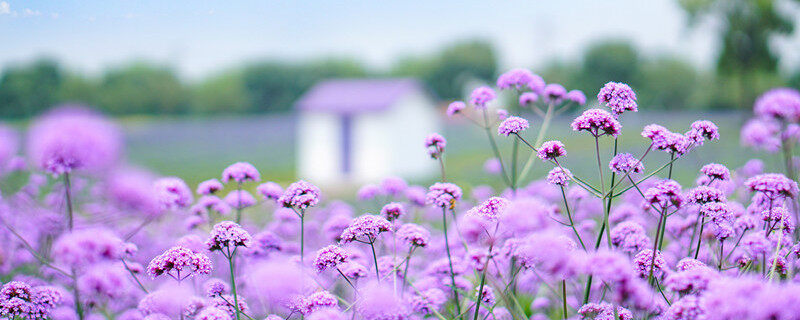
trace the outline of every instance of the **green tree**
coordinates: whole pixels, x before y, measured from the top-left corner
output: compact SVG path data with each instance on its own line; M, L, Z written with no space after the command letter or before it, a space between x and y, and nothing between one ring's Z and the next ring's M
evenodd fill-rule
M636 90L638 94L639 104L645 106L671 110L676 109L703 107L702 96L698 96L698 75L693 66L685 61L672 57L661 57L643 63L640 69L640 73L637 77L637 82Z
M756 95L765 88L765 84L761 80L771 78L769 74L775 74L778 64L778 58L771 48L770 41L774 36L789 35L794 31L794 23L798 17L787 16L786 12L781 12L777 6L778 0L679 0L680 4L689 15L690 19L690 24L695 25L701 17L710 16L722 22L722 26L720 35L721 49L718 55L716 69L722 80L734 82L738 90L738 105L743 108L749 108Z
M57 91L63 80L63 73L57 62L49 59L41 59L29 64L5 68L0 79L0 114L6 117L25 117L37 114L58 102Z
M198 113L206 114L215 113L233 113L246 111L248 106L247 92L245 89L241 71L233 71L210 77L204 80L199 84L193 88L192 101L192 111Z
M73 102L84 103L90 105L97 105L100 94L100 89L99 85L95 79L88 78L78 74L67 74L58 89L57 96L58 101L63 102Z
M627 83L633 87L637 87L636 79L638 75L641 61L636 49L632 44L627 41L621 40L608 40L596 43L588 48L583 55L581 67L581 74L576 85L588 93L593 93L600 89L603 85L609 81L614 81Z
M103 77L101 84L100 103L101 107L115 114L174 114L187 112L188 106L188 93L179 79L170 69L141 62L138 62L122 68L108 71Z
M409 76L419 78L437 94L441 99L457 99L462 98L464 87L470 81L475 79L493 84L494 78L497 74L497 58L491 45L483 41L468 41L451 45L432 57L405 58L395 65L391 74L398 76Z

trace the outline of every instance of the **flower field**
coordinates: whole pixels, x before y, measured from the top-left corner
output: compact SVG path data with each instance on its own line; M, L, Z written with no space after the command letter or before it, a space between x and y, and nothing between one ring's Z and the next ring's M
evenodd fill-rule
M443 114L447 128L419 142L419 150L439 166L439 174L423 182L390 177L369 184L330 189L294 177L294 122L287 116L243 119L116 121L79 104L59 106L35 118L23 133L4 125L0 131L0 161L3 177L0 241L0 316L6 319L341 320L500 319L800 319L800 233L796 228L800 209L795 150L800 140L800 92L782 87L764 92L755 102L752 114L712 113L704 115L639 112L635 87L612 81L590 94L551 83L523 68L502 73L495 85L479 87L461 101L451 101Z

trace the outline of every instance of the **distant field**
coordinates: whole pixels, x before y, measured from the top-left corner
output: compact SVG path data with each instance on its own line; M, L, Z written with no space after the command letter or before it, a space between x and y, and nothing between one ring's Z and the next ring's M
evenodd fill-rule
M217 177L227 165L236 161L249 161L261 171L263 179L285 183L295 180L294 117L287 115L272 116L250 116L207 119L131 119L123 121L128 141L128 157L132 163L149 168L163 175L175 175L183 178L192 185L211 177ZM659 123L675 131L685 132L692 121L699 119L712 120L720 126L723 140L705 145L678 162L677 179L683 183L691 183L701 165L710 162L720 162L734 169L753 157L763 157L769 166L780 168L777 157L754 153L739 146L739 128L745 117L740 113L687 113L641 112L637 114L626 114L623 118L623 134L620 139L620 150L640 154L646 147L644 138L639 135L643 126L650 123ZM448 121L444 134L448 141L446 161L449 178L465 187L481 184L500 185L499 178L486 175L482 169L483 162L491 155L484 131L464 121ZM571 114L556 119L551 126L547 139L559 139L565 143L569 153L564 163L581 176L594 178L596 174L596 161L594 157L594 140L588 134L572 132L568 125L575 115ZM532 178L541 178L551 167L536 159ZM525 135L534 141L541 119L528 114L532 127ZM664 154L656 154L649 162L648 169L655 169L667 159ZM508 139L499 138L504 158L509 159L511 145ZM600 147L610 153L612 139L604 138ZM528 152L520 152L520 167L528 156ZM605 167L611 155L605 154L603 160ZM425 152L421 141L420 152ZM423 184L431 181L416 181Z

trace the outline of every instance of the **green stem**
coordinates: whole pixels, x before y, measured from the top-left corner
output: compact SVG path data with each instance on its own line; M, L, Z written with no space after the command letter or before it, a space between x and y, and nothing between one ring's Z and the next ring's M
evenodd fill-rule
M72 231L74 227L73 211L73 207L71 193L71 185L69 176L69 172L64 173L64 180L65 194L67 209L68 223L69 231Z
M587 249L579 233L575 227L574 223L568 203L564 188L562 185L560 188L561 189L562 197L564 201L565 208L570 224L570 226L579 241L580 244L584 251L588 250Z
M496 143L489 124L488 115L486 109L483 110L484 122L484 129L494 154L500 163L502 175L506 183L510 188L512 184L509 178L498 147Z
M454 299L455 300L456 312L457 314L461 314L460 305L455 278L454 270L452 261L447 230L447 223L446 208L442 208L442 215L444 235L447 255L449 264L450 271L450 275Z
M561 280L562 297L563 315L563 319L567 319L568 312L567 309L566 290L566 280Z
M235 276L235 265L234 267L235 249L232 253L230 249L231 248L227 248L228 252L228 259L230 272L231 286L232 293L234 301L234 307L236 315L236 320L240 320L240 313L238 301L238 297L236 289Z
M544 116L543 121L535 141L535 145L540 145L543 141L550 124L553 117L553 110L554 106L549 103L547 111ZM536 151L532 151L524 167L520 174L519 180L524 180L530 172L532 168L533 164L537 158L537 154Z
M694 259L698 259L702 239L705 221L705 216L701 214L701 221L699 227L699 232L696 250L694 254Z
M375 267L376 277L378 281L379 283L380 281L380 275L379 270L376 253L374 246L374 241L376 240L370 239L371 241L369 242L371 249L374 261Z

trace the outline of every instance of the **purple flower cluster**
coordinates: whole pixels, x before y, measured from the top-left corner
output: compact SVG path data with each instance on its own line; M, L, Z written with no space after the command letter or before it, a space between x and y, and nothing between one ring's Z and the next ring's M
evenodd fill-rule
M201 275L210 273L213 267L210 259L203 253L193 251L187 248L180 246L176 246L169 249L160 255L156 256L147 267L147 273L154 278L163 274L169 275L179 281L187 278L195 274Z
M637 112L638 110L637 98L635 93L627 84L614 82L607 82L599 92L597 96L599 102L605 104L614 114L618 116L627 111Z
M644 166L641 161L630 153L620 153L615 156L612 159L609 163L609 168L614 172L621 175L628 173L635 174L644 172Z
M610 135L616 137L620 132L622 126L612 114L602 109L590 109L583 112L583 114L574 119L571 126L574 131L586 131L596 137L603 135Z
M494 90L489 87L483 86L484 87L479 87L474 90L471 94L470 99L470 103L474 105L476 108L485 109L487 106L487 104L496 98L496 94Z
M436 133L431 133L426 137L425 142L425 146L430 156L435 159L439 158L443 153L445 149L447 143L445 138L440 135Z
M354 219L346 229L345 228L340 237L342 243L346 243L355 241L369 243L374 242L381 233L392 230L392 224L383 217L366 214Z
M555 140L556 141L547 141L543 143L538 150L537 154L539 158L546 161L554 159L558 157L564 156L567 154L566 149L563 143L559 141Z
M564 187L568 185L569 181L571 181L573 177L572 173L568 169L560 167L555 167L549 171L546 178L548 182L552 184L557 185Z
M283 206L289 208L294 208L300 210L304 210L310 207L312 207L318 204L320 200L321 194L320 190L314 185L305 181L302 180L292 183L276 201Z
M210 237L206 242L206 246L209 251L213 251L220 250L220 251L231 250L237 247L250 247L252 244L252 236L238 224L231 221L223 221L213 226Z
M438 182L430 186L429 190L426 196L426 203L431 204L437 207L453 209L455 207L455 203L462 197L462 192L461 188L454 184L450 183L438 183Z
M522 118L514 116L512 116L505 119L498 127L498 134L502 136L508 136L512 134L517 134L525 130L529 127L528 121Z

